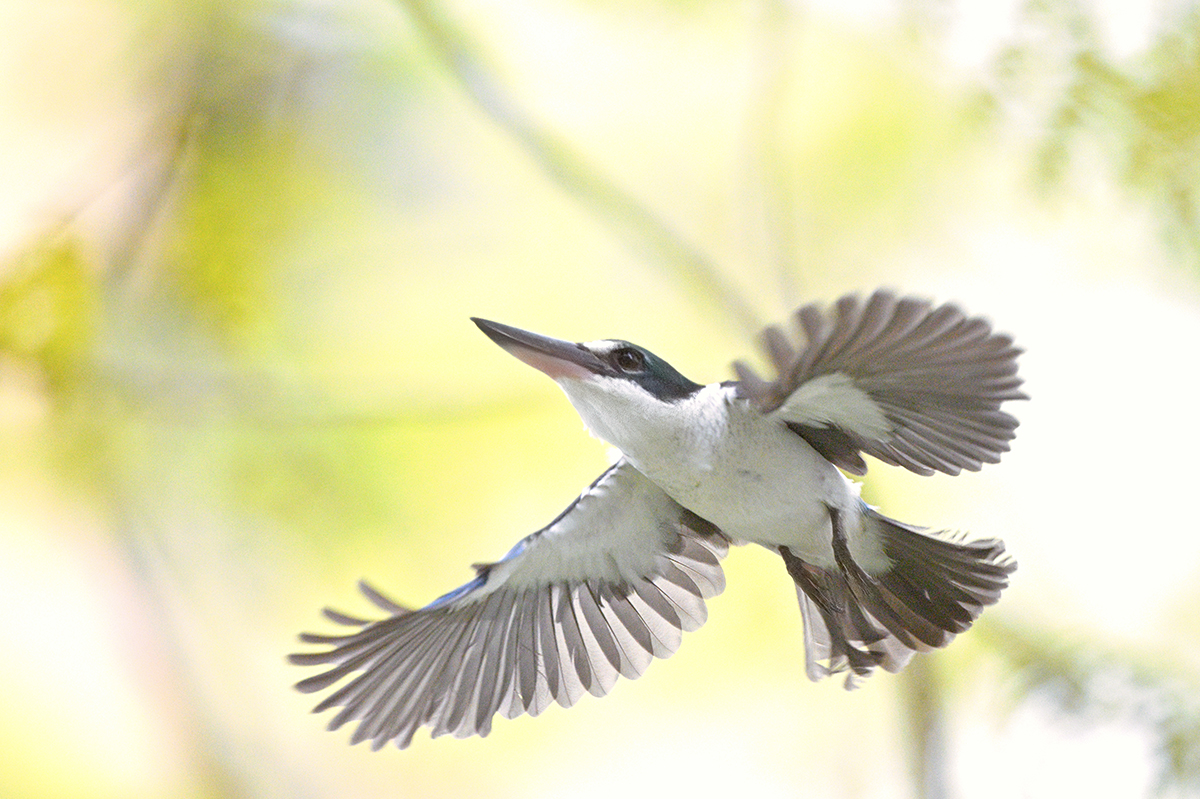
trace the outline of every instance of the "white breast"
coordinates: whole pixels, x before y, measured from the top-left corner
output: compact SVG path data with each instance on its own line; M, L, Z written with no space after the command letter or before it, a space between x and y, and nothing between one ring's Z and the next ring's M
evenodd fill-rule
M852 554L866 568L885 561L873 542L861 540L858 487L779 420L765 417L734 395L734 389L714 383L678 403L661 403L625 381L611 381L622 385L597 385L598 381L559 381L592 433L621 450L631 463L683 506L710 521L736 540L757 543L772 549L787 545L799 556L820 566L833 565L828 507L839 508L846 523Z

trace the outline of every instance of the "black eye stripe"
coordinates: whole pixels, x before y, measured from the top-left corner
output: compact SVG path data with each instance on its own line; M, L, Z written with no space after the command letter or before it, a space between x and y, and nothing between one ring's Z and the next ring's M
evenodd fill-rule
M607 365L606 376L624 379L636 384L653 396L663 401L671 402L690 396L701 389L701 385L686 378L667 363L646 350L627 341L610 339L582 345Z

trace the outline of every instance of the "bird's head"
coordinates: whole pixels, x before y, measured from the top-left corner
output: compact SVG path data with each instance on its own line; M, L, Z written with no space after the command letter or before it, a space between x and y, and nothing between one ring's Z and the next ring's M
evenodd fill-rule
M667 362L645 349L626 341L610 339L578 343L547 337L517 328L473 317L476 325L496 343L513 356L548 375L560 385L590 430L600 438L627 452L636 447L638 436L644 435L644 426L667 415L682 401L695 395L703 386L686 378Z

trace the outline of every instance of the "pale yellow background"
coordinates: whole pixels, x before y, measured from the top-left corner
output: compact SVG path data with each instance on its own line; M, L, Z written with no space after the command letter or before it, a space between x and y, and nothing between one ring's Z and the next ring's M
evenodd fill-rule
M696 797L1145 797L1166 773L1169 793L1200 774L1194 750L1172 772L1156 747L1170 739L1199 744L1200 531L1192 499L1200 480L1200 261L1185 188L1200 152L1197 62L1170 37L1197 27L1176 4L1108 3L1081 6L1089 31L1075 39L1067 3L1038 16L1015 3L555 2L205 2L2 0L0 11L0 792L4 797ZM961 304L1016 335L1031 401L1011 408L1023 421L1011 455L976 476L920 478L875 464L864 493L892 517L1004 539L1021 564L1010 589L973 631L902 676L877 675L855 693L804 679L800 620L790 580L770 552L735 549L727 560L728 588L676 656L602 699L496 725L489 739L431 741L421 731L409 751L353 749L289 686L309 672L285 664L299 631L326 629L319 608L368 613L353 584L364 577L400 601L419 605L470 578L469 563L494 559L557 514L608 462L553 383L499 351L467 319L474 314L568 339L625 338L650 347L696 381L728 379L730 360L754 354L753 331L803 302L884 286ZM1101 95L1076 128L1054 115L1088 46L1099 61L1162 95ZM922 690L939 697L938 784L916 786L912 762Z

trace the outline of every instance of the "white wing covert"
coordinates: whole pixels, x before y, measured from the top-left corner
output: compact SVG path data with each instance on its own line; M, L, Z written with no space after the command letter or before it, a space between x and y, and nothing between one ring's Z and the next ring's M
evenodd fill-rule
M391 616L373 622L326 610L329 620L359 629L344 635L302 634L302 642L332 646L327 651L291 655L293 664L332 666L327 671L296 684L304 693L322 690L353 674L353 678L317 705L314 712L341 706L328 728L359 720L351 742L370 740L376 750L390 740L406 748L418 727L429 726L432 735L487 735L496 711L511 719L525 712L535 716L555 701L568 708L586 692L602 697L619 677L638 678L655 657L666 658L678 648L682 632L697 629L707 619L705 601L725 588L720 562L730 543L717 528L677 504L624 460L609 469L548 526L522 540L499 562L479 566L474 580L416 611L403 608L363 583L362 592Z

